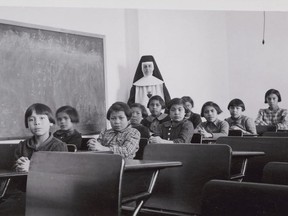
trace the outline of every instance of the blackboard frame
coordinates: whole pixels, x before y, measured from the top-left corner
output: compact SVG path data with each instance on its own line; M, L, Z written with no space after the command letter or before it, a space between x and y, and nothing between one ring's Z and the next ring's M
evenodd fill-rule
M21 116L15 119L8 118L4 118L4 122L0 122L0 140L21 139L31 135L28 129L25 128L24 123L24 115L26 108L30 105L35 102L41 102L48 105L52 109L53 113L61 106L68 105L74 106L78 110L80 117L80 121L81 123L81 117L85 116L86 120L91 115L94 119L95 113L97 114L93 122L87 121L83 122L78 125L77 129L84 135L98 134L102 130L106 127L106 93L107 91L105 83L106 83L106 67L105 44L105 36L103 35L83 32L52 27L47 26L43 26L19 22L0 19L0 32L2 30L1 25L10 26L8 27L15 28L24 29L26 29L22 31L31 31L38 32L43 38L49 40L51 46L51 37L44 38L46 33L50 33L56 35L55 38L59 37L63 37L67 36L67 41L73 41L73 48L79 53L83 51L83 47L85 48L84 55L88 55L88 51L89 45L94 45L90 47L90 53L97 55L97 59L95 65L97 65L95 72L95 75L93 70L87 70L89 74L87 75L94 75L91 77L97 77L96 83L92 83L93 79L91 79L90 88L95 91L96 95L95 97L90 96L87 101L92 101L82 109L77 103L77 99L73 98L70 100L71 104L56 102L52 97L48 98L43 98L39 101L35 101L27 103L26 105L21 107ZM14 121L17 128L19 123L19 131L21 127L21 133L10 133L6 135L8 133L1 132L1 126L4 128L7 124L7 119ZM76 42L82 40L82 38L87 39L87 44L81 47L81 44ZM3 102L0 98L0 109L5 107L5 99ZM55 126L51 127L51 132L53 132L58 128ZM11 115L8 110L9 106L6 109L5 114ZM85 88L85 86L80 86L78 92ZM79 74L79 78L84 75L82 70ZM65 40L60 40L61 45L65 44ZM88 112L88 116L82 113L84 110ZM52 103L50 104L44 103L47 101ZM0 44L2 39L0 35ZM74 73L74 76L77 76L77 73ZM50 76L45 78L49 80ZM19 114L19 110L17 110L17 114ZM100 81L97 81L100 76ZM73 38L76 40L69 40ZM76 95L80 97L81 99L81 95ZM66 95L63 96L67 99ZM0 50L0 56L2 51ZM8 100L9 104L11 102ZM3 87L3 84L0 83ZM91 121L93 120L91 117ZM1 61L0 66L1 68ZM1 91L0 94L1 97ZM12 115L13 118L13 112Z

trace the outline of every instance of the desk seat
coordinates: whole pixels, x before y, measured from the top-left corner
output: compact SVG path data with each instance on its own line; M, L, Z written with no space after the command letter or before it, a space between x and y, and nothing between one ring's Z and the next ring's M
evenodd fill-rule
M182 167L180 167L162 170L160 174L153 193L147 202L143 205L143 210L151 212L157 212L166 215L173 213L182 214L196 214L200 213L201 190L205 183L212 179L229 179L230 173L231 149L228 145L213 145L191 144L151 144L146 146L143 157L146 160L178 161L182 162Z
M248 162L245 176L243 181L252 182L261 182L263 171L264 166L269 162L275 161L282 162L288 162L288 137L221 137L217 139L216 144L226 144L230 146L233 151L257 151L264 152L265 156L250 158Z
M121 216L121 192L122 176L124 168L124 161L121 156L110 154L96 154L92 153L78 154L70 152L35 152L32 157L27 181L26 212L26 216L43 216L82 215Z
M207 183L203 189L202 210L201 216L284 216L288 215L288 186L284 185L276 185L260 183L236 182L230 181L216 180L212 180Z

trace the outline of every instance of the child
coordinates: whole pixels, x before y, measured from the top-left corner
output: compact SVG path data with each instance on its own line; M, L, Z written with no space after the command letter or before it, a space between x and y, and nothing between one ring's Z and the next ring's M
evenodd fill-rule
M265 103L268 103L269 107L265 109L260 109L258 113L258 115L255 121L256 126L257 125L268 125L266 126L275 125L278 129L287 130L288 128L288 114L287 109L283 109L279 108L278 103L279 102L281 102L281 96L278 90L273 89L269 89L265 94Z
M185 103L185 105L189 111L186 115L185 118L189 120L193 123L194 128L196 128L201 122L202 124L202 120L200 115L192 112L192 108L194 107L194 103L191 97L187 96L183 96L182 99Z
M80 149L82 140L82 137L80 133L74 128L76 123L79 123L79 117L78 113L76 109L70 106L61 106L56 112L56 117L57 123L60 128L60 130L58 130L53 134L54 136L67 144L75 144L77 147L77 149Z
M219 106L215 103L211 101L207 101L202 107L201 112L201 117L204 117L206 120L206 122L203 122L197 126L196 131L197 131L205 138L211 138L216 139L221 136L228 136L229 128L229 124L225 121L219 120L218 118L218 114L222 113L222 111Z
M15 153L16 159L15 167L16 171L23 171L27 172L29 170L30 160L34 151L67 151L67 146L63 142L52 136L52 135L49 131L51 126L55 123L52 113L51 109L47 106L39 103L35 103L28 107L25 113L25 125L30 131L34 135L30 138L20 142L17 149Z
M152 143L190 143L193 135L194 129L193 125L191 121L185 119L185 115L188 111L188 109L186 108L184 100L183 100L179 98L173 98L169 103L167 108L170 116L171 121L167 121L162 123L160 129L160 133L155 136L150 137L149 142Z
M146 109L142 104L138 103L135 103L130 106L132 113L132 115L130 121L132 127L137 129L140 133L141 134L141 138L147 138L147 140L150 136L149 129L141 124L142 119L148 117L148 114Z
M165 113L160 112L165 108L165 103L163 99L159 95L155 95L150 98L147 105L151 114L146 118L142 120L141 124L145 126L150 129L151 134L159 134L159 125L164 122L166 121L170 121L170 120L169 116Z
M239 130L243 131L243 134L257 134L256 129L253 119L243 115L242 116L242 112L245 111L245 106L242 100L236 98L236 99L231 100L229 104L228 105L228 110L230 111L231 117L230 117L224 120L227 121L230 127L229 129L232 130Z
M133 128L129 125L129 121L131 117L131 111L128 105L122 102L116 102L109 108L107 114L107 118L110 122L112 129L107 129L101 132L97 140L95 139L90 139L87 144L89 150L96 151L112 151L116 154L120 155L124 158L128 158L132 159L135 155L138 150L139 146L140 137L140 133L137 129Z

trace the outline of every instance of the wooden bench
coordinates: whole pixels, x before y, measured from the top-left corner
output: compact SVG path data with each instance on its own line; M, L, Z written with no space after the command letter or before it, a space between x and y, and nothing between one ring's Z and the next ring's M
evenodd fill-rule
M261 151L265 152L265 156L257 157L249 159L245 176L243 180L244 181L257 182L261 182L263 170L264 166L269 162L274 161L284 162L288 162L288 138L282 137L221 137L217 139L216 144L225 144L230 145L233 151Z
M198 214L200 210L201 191L205 183L212 179L229 179L230 173L231 149L228 145L213 145L191 144L150 144L145 147L143 159L148 160L181 161L183 165L182 167L168 169L161 172L153 193L149 200L144 205L143 210L151 212L157 212L166 215L171 213L180 214Z

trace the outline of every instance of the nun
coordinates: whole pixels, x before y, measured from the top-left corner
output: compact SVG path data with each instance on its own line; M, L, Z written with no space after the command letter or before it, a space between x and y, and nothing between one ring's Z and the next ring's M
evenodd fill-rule
M142 56L137 67L135 75L133 81L133 85L130 91L130 96L127 102L129 106L134 103L139 103L145 106L147 106L150 97L155 96L153 95L158 95L162 97L166 103L170 100L170 96L160 72L158 67L153 56L148 55L146 56Z

